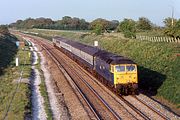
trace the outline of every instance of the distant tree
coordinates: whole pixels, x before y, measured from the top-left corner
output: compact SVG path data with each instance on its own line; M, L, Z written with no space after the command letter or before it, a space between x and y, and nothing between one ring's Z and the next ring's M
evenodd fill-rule
M180 38L180 18L178 21L177 19L173 26L166 27L164 30L164 34L168 36L170 36L176 38Z
M96 19L90 23L90 27L92 31L93 29L93 32L98 30L99 31L102 33L108 30L108 29L110 22L107 20L101 18L97 18L99 19ZM100 29L102 30L99 30ZM99 34L99 33L98 32L98 34Z
M75 18L77 17L72 18L68 16L66 16L62 18L62 20L55 21L57 22L55 24L56 28L60 29L71 30L87 30L89 25L90 24L83 19Z
M89 28L89 23L84 20L86 19L80 19L80 30L88 30Z
M9 31L6 25L0 25L0 34L7 35L9 34Z
M120 23L118 26L117 31L119 32L123 32L124 36L130 38L134 38L135 37L136 29L136 22L134 20L130 19L125 19L121 22Z
M174 26L171 25L174 24L175 25L177 21L177 19L173 19L169 17L167 18L165 18L163 22L165 24L165 28L169 28Z
M117 20L113 20L109 22L108 30L116 30L117 26L118 28L119 22L118 20Z
M140 30L151 30L152 28L152 23L151 22L148 18L142 17L141 16L137 22L137 29Z
M97 24L93 30L93 34L94 33L97 35L101 35L103 32L103 28L102 24Z
M54 20L53 22L52 19L48 18L44 18L40 17L42 18L38 18L34 20L33 24L33 28L38 28L49 29L52 24L54 24Z

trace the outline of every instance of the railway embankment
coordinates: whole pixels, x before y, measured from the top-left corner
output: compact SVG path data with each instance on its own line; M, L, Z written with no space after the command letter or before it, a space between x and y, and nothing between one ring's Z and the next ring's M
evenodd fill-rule
M4 120L5 119L18 119L20 120L25 118L25 116L30 114L30 103L29 98L30 94L29 89L29 83L28 79L30 76L31 67L30 63L30 59L28 56L28 52L29 52L28 48L24 47L24 49L20 48L17 48L16 44L14 43L18 40L15 36L9 35L4 35L0 37L0 119ZM15 66L15 60L18 56L19 60L19 66Z
M99 47L118 54L129 57L130 58L136 62L139 66L139 87L142 91L143 93L164 104L166 108L171 109L175 109L176 112L179 113L180 105L179 107L180 101L180 87L179 89L180 82L179 77L180 79L180 70L179 72L180 64L180 59L178 55L180 52L180 44L178 43L153 42L145 41L141 41L133 39L122 39L122 38L111 35L100 35L98 36L87 33L71 32L47 30L30 30L37 33L39 33L38 36L50 39L54 36L57 35L68 38L73 40L77 40L84 43L91 45L93 45L94 41L98 41L99 43Z

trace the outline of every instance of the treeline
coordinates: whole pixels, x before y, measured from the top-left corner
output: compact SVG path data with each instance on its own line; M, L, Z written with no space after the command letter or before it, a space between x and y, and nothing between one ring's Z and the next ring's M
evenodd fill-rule
M163 30L164 34L165 35L173 37L180 37L180 18L179 20L170 18L165 18L164 21L165 27L161 27L157 26L151 22L148 18L142 17L141 17L136 21L132 19L125 19L122 21L114 20L110 21L105 19L100 18L96 19L91 22L87 22L86 20L74 17L74 18L67 16L66 16L61 19L62 20L53 21L52 19L48 18L36 18L38 19L29 18L25 20L18 20L14 23L10 24L9 27L19 29L29 29L34 28L43 29L47 29L66 30L93 30L91 31L98 35L103 33L106 32L113 32L111 31L118 32L122 32L126 38L127 37L133 38L135 37L137 32L149 31L154 30Z
M42 29L49 29L66 30L85 30L89 29L88 26L89 28L89 23L84 20L85 19L76 18L72 18L68 16L66 16L62 18L62 20L53 21L52 19L48 18L36 18L38 19L29 18L25 20L17 20L16 22L9 25L10 27L14 27L18 29L26 28L27 29L35 28Z

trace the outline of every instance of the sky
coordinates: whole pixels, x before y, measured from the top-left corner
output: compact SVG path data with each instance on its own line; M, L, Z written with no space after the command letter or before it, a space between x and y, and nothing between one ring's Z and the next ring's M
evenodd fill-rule
M121 21L125 18L130 18L136 20L140 17L145 17L155 24L158 25L162 26L163 24L163 19L169 17L171 17L172 9L174 9L174 18L180 19L180 0L0 0L0 24L7 24L15 22L20 19L24 20L25 19L30 17L33 18L37 18L41 17L50 18L54 20L62 19L63 16L68 16L82 18L90 22L97 18L103 18L109 20L117 20Z

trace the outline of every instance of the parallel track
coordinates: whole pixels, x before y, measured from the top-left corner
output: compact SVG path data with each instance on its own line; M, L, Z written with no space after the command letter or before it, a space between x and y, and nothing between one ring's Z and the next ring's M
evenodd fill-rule
M72 69L66 62L61 60L62 61L60 61L55 54L48 50L48 49L46 45L45 44L41 46L43 46L43 47L48 53L55 62L56 60L56 63L59 67L59 65L65 69L66 71L71 77L74 82L75 86L80 90L78 90L83 97L86 102L98 120L99 119L106 119L107 116L102 116L105 115L101 113L105 112L106 112L106 113L110 119L121 119L112 108L108 105L106 101L102 99L102 98L88 83L80 76L73 70ZM97 105L96 105L91 101L88 99L87 100L87 95L83 92L86 92L82 90L82 86L87 86L86 87L86 91L88 87L89 90L87 91L91 92L92 97L94 100L96 96L96 101L98 101L98 102L101 106L103 110L104 111L99 111L100 109L96 107L101 107ZM74 77L75 78L82 81L78 86L77 81L74 81ZM81 88L79 85L82 84L84 85L81 85ZM65 66L67 67L64 67Z
M146 103L138 98L139 97L134 96L133 97L141 103L146 106L155 113L159 115L162 119L169 120L171 120L169 118L156 109Z

